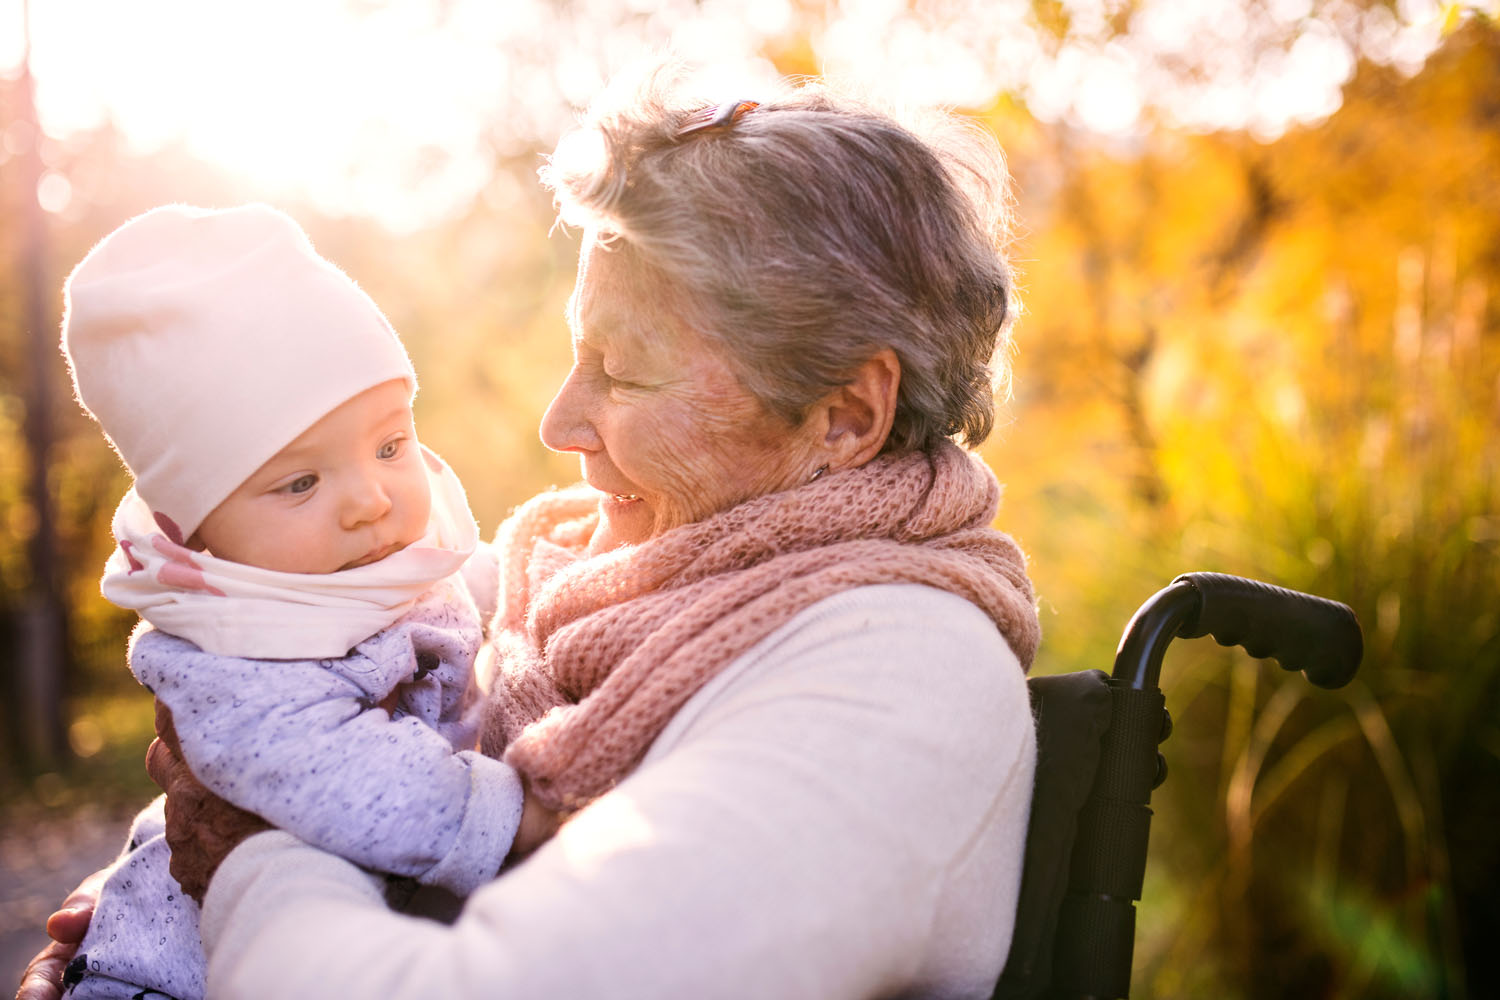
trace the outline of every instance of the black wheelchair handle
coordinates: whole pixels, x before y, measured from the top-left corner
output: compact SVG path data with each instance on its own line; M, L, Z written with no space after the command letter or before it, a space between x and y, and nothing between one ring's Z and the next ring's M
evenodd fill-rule
M1134 689L1158 687L1161 658L1172 639L1211 635L1223 646L1241 646L1253 656L1277 659L1285 669L1302 671L1311 683L1324 688L1337 688L1349 682L1357 671L1363 652L1362 632L1352 609L1334 601L1240 577L1216 573L1190 573L1179 576L1138 610L1126 629L1116 656L1114 677Z
M1363 652L1362 632L1353 610L1342 603L1244 578L1215 573L1190 573L1176 578L1194 585L1202 597L1196 621L1182 625L1178 634L1186 639L1210 634L1223 646L1240 646L1255 657L1277 659L1285 669L1301 671L1316 686L1331 689L1346 685L1357 672Z

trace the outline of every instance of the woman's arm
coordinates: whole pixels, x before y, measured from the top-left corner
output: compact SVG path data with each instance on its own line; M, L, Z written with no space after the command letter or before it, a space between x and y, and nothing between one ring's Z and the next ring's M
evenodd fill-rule
M1004 960L1014 910L1034 762L1034 739L1023 677L1012 654L987 619L963 600L922 586L886 586L851 591L810 608L733 664L679 712L636 773L575 817L528 861L473 895L457 924L447 927L386 912L375 888L356 868L280 834L254 837L230 855L209 890L202 919L213 993L220 996L322 996L333 983L344 996L758 996L829 998L900 994L986 995Z

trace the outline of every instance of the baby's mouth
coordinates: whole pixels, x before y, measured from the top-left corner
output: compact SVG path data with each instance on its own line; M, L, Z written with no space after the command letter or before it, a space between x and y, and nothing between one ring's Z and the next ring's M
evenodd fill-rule
M353 569L380 561L406 547L403 543L396 542L370 552L340 567L341 570Z

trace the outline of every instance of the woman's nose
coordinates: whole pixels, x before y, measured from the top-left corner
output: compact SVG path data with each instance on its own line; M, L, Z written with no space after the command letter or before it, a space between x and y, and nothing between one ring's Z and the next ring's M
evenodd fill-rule
M600 444L599 435L590 418L588 394L576 366L569 374L545 412L540 425L540 437L545 447L558 452L582 452L599 450Z

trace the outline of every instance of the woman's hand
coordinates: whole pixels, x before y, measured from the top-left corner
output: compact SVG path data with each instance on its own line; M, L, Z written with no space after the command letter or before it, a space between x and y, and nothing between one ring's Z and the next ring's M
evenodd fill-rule
M170 872L186 892L201 904L210 880L225 856L249 836L272 827L261 817L236 807L217 796L194 777L184 761L169 709L159 699L156 703L156 729L158 737L148 748L146 762L148 774L167 795L165 810L166 838L171 851Z
M107 875L107 870L101 870L89 876L67 896L57 911L49 917L45 928L53 941L28 964L16 995L17 1000L60 1000L62 993L62 974L74 956L91 920L101 887Z

